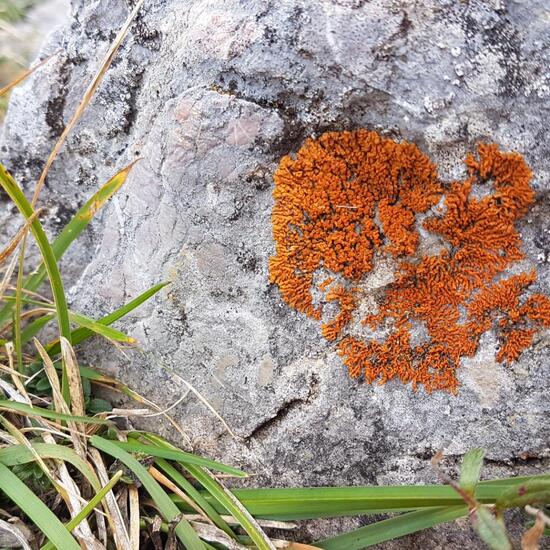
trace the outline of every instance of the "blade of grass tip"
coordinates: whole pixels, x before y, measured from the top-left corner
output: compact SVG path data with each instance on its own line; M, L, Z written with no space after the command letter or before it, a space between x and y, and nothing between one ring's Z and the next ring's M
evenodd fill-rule
M77 527L80 523L88 517L97 506L120 480L123 475L123 471L119 470L113 476L107 484L103 486L75 517L70 520L66 525L67 530L71 531ZM41 550L55 550L55 548L50 541L41 547Z
M274 550L275 547L249 512L237 498L218 481L205 469L187 463L185 467L194 478L234 517L239 521L239 525L245 530L259 550Z
M92 332L110 340L130 344L135 344L136 340L133 338L116 329L112 328L94 320L83 315L69 311L69 314L71 321L80 326L88 329Z
M96 322L106 326L110 325L128 314L153 296L171 282L162 282L149 289L131 301ZM88 338L93 335L93 331L87 328L79 328L72 332L71 342L72 346L77 345ZM58 340L46 346L48 353L53 356L60 353L60 346Z
M0 463L0 490L20 508L40 530L53 544L55 548L61 548L64 550L80 550L80 546L66 528L43 502L14 474L4 465Z
M116 329L104 325L84 315L69 310L69 320L78 326L87 328L92 332L104 337L110 340L119 342L132 344L137 343L135 339L127 335ZM42 313L55 312L54 304L30 298L24 298L23 294L28 291L21 285L16 289L17 297L7 296L5 301L17 303L18 298L22 304L39 306L25 313L28 315L32 314L35 315Z
M147 471L145 467L129 454L110 441L94 435L90 438L90 443L99 450L110 455L121 462L135 474L158 507L164 519L169 522L173 521L180 516L179 510L162 488L152 477ZM185 519L182 519L175 528L175 532L182 543L190 550L202 550L204 546L192 527Z
M248 547L241 544L222 530L213 525L195 521L191 521L191 524L201 538L210 542L221 544L224 549L231 550L248 550Z
M217 526L231 536L235 537L233 531L228 524L195 487L177 470L167 461L161 458L157 458L155 462L173 481L179 485L214 523Z
M56 52L42 60L34 66L26 70L14 80L5 86L0 89L0 97L6 94L22 82L38 69L48 62L53 57L60 52Z
M74 127L89 104L104 76L107 70L111 64L130 26L144 2L144 0L138 0L110 47L105 56L98 71L90 83L84 94L82 99L73 115L69 121L55 145L48 158L35 188L32 203L34 207L36 203L50 168L62 147L67 137Z
M126 524L114 493L110 490L107 494L103 502L103 507L106 513L109 524L114 541L116 550L135 550L131 544L127 529ZM94 448L89 448L89 454L95 466L96 471L100 481L104 484L108 483L109 479L109 475L105 466L102 456L98 450Z
M35 219L31 225L31 230L41 252L44 263L46 267L54 299L59 327L60 335L66 338L70 341L71 333L67 304L63 285L59 269L52 250L49 241L39 220ZM22 191L14 180L0 163L0 184L4 189L25 218L30 218L33 214L33 208L29 203ZM62 385L63 395L66 400L69 400L68 386L65 372L62 373Z
M359 550L388 541L447 522L455 520L468 514L468 508L464 506L455 506L453 507L441 507L411 512L371 524L348 533L318 541L315 545L326 550Z

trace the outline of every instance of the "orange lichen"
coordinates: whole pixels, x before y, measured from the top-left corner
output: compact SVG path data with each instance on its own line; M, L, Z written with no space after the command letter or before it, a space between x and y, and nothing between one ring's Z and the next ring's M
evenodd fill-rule
M420 383L428 390L457 391L456 371L462 358L475 355L482 333L494 328L502 344L496 360L512 362L530 345L538 328L550 326L550 299L539 294L523 299L525 292L536 280L536 272L502 277L512 264L523 258L521 239L514 225L534 202L534 193L530 186L531 173L520 154L500 152L496 145L479 145L477 158L469 154L466 159L468 178L444 188L431 161L413 144L395 142L363 129L355 132L328 133L307 141L294 158L284 156L275 175L273 227L277 253L270 260L270 281L278 285L284 300L292 307L320 321L324 303L314 304L313 289L326 294L324 302L337 301L340 313L322 325L322 334L329 341L338 341L337 348L352 377L363 377L368 383L398 379L416 388ZM388 285L375 313L363 318L363 325L376 332L383 330L383 339L374 333L367 339L350 334L353 316L360 302L358 284L373 268L375 256L383 254L396 258L398 265L394 282ZM441 249L437 254L420 254L419 217L424 212L423 230L438 235ZM426 328L426 341L418 345L411 344L411 331L416 324ZM338 277L338 286L332 288L333 276L315 285L317 271ZM426 213L442 200L442 205L436 212Z
M328 293L326 297L326 301L338 301L340 308L340 312L334 319L322 325L322 334L327 340L331 341L337 339L343 329L351 320L353 312L356 307L356 302L353 294L344 287L339 285Z

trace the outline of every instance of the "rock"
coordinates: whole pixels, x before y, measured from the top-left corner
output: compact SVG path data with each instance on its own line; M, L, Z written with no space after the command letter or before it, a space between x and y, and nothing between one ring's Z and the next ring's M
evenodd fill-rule
M455 459L473 446L484 446L492 465L487 472L499 475L542 469L549 459L548 335L542 334L511 368L495 362L495 340L488 336L478 354L459 369L460 394L415 392L400 383L372 386L351 381L332 347L322 340L318 323L291 310L268 280L268 259L275 249L271 235L272 175L282 155L296 151L305 138L325 131L365 127L379 130L386 136L415 142L437 165L446 182L464 175L463 157L480 141L496 141L503 149L521 151L533 171L537 203L520 223L528 264L537 267L539 290L549 289L550 265L548 142L548 20L544 1L485 2L349 0L257 2L165 0L145 5L98 93L52 169L42 200L64 221L97 186L135 158L141 157L125 187L93 224L86 241L74 250L64 269L74 307L95 317L108 312L163 279L174 281L161 294L119 325L141 341L141 351L124 356L97 341L86 349L90 359L160 405L167 407L187 391L186 380L217 410L237 435L236 440L193 394L173 410L197 450L255 472L254 482L269 485L375 484L437 482L428 460L440 448ZM43 46L42 56L63 48L62 52L13 94L4 131L2 159L28 191L129 8L124 0L105 0L92 3L74 1L72 25ZM467 526L448 537L445 548L477 548ZM425 538L410 538L411 549ZM13 215L3 232L14 229Z

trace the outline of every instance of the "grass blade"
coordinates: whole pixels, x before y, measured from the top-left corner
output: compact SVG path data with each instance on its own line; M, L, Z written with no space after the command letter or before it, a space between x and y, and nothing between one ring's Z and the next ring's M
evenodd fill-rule
M160 510L161 514L166 521L171 522L178 518L180 514L179 510L162 488L152 477L147 471L145 467L123 449L119 448L115 442L104 439L98 436L92 436L90 443L99 450L117 459L121 462L135 474ZM203 550L205 547L187 520L182 519L175 528L175 533L188 550Z
M461 506L465 503L458 493L450 486L436 485L412 486L395 486L304 488L238 489L232 491L254 517L282 520L313 519L327 517L350 516L377 513L413 511L421 508ZM476 500L485 503L494 503L502 493L503 485L509 487L518 486L525 482L523 478L508 478L496 484L482 483L478 484L475 494ZM209 495L204 494L205 498L215 507L218 512L224 514L229 512ZM174 498L175 502L185 508L178 499ZM548 479L547 475L538 479Z
M71 331L67 304L62 281L58 266L52 249L42 226L39 220L35 219L31 225L31 229L41 253L50 282L55 304L60 335L70 341L71 335ZM25 218L31 218L34 212L33 208L15 181L9 174L4 167L0 163L0 184ZM62 376L62 381L63 397L68 401L69 395L65 369L63 369Z
M23 403L6 400L0 400L0 410L7 410L11 412L15 412L29 416L38 416L49 419L63 422L72 421L87 424L107 425L111 424L109 421L94 417L85 417L59 413L51 410L33 406L32 407Z
M415 511L374 523L345 534L319 541L313 544L325 550L359 550L413 533L425 529L466 516L468 512L468 507L464 506L458 506L437 508Z
M509 539L504 521L501 516L495 516L490 508L486 506L479 506L471 512L470 516L472 524L481 539L493 550L512 550L512 546Z
M171 282L163 282L156 285L144 292L133 300L124 305L105 317L95 322L102 325L108 326L125 316L149 299ZM78 344L87 339L93 335L93 331L87 328L82 327L73 331L71 342L73 346ZM60 351L59 341L54 341L45 348L51 356L57 355Z
M195 465L204 467L238 477L247 477L246 473L234 468L210 459L203 458L193 454L178 450L166 448L138 442L136 439L126 442L117 441L112 443L127 452L137 452L160 458L171 460L187 465Z
M87 329L91 332L104 337L105 338L119 342L131 344L137 343L136 340L120 331L98 321L89 318L81 314L69 312L69 314L71 321L83 328Z
M125 182L136 160L118 173L106 183L80 208L54 241L51 246L56 260L60 259L72 243L86 228L94 216L104 205L121 187ZM23 287L27 290L34 291L38 289L46 276L47 272L44 264L41 264L35 273L31 274L24 282ZM10 312L14 305L8 302L0 311L0 326L3 326L10 318Z
M238 498L233 494L227 490L206 471L199 467L189 464L185 466L189 472L212 496L221 505L238 521L240 526L247 532L256 546L260 550L274 550L274 546L256 522L250 513Z
M121 478L124 473L120 470L114 474L114 475L106 485L100 489L94 496L82 509L76 516L67 523L66 527L68 531L72 531L74 529L84 520L88 517L88 516L107 494L116 484ZM51 542L49 542L42 547L41 550L55 550L55 548Z
M131 170L137 161L134 161L120 171L102 186L99 190L95 192L85 204L79 209L57 237L52 244L52 249L57 260L59 260L74 241L79 237L89 224L95 215L122 186L125 182ZM40 285L46 275L45 267L41 264L36 273L32 274L25 282L25 288L29 290L36 290Z
M70 448L62 445L33 442L32 447L41 458L46 459L50 459L61 460L70 464L77 469L89 482L95 491L99 491L101 486L98 478L94 471L88 463L81 458ZM35 461L35 455L24 445L13 445L0 449L0 462L6 466L12 466L24 464Z
M64 550L80 550L80 546L66 528L43 502L14 474L4 465L4 464L0 464L0 488L33 522L49 540L55 548L61 548Z
M164 459L160 458L156 460L156 462L160 469L164 471L176 484L180 486L183 491L191 497L194 501L212 521L215 525L234 538L234 533L227 523L215 509L208 502L198 490L175 468Z
M43 258L44 264L49 277L55 302L60 330L61 334L70 340L70 328L68 311L63 286L59 270L57 265L55 256L45 233L39 220L35 218L31 225L31 230L36 240ZM33 208L26 198L22 191L15 181L0 163L0 184L25 218L28 219L32 217L34 213Z

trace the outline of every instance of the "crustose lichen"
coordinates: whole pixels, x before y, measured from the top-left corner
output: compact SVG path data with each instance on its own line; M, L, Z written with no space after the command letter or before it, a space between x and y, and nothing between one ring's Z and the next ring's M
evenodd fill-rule
M323 304L314 301L314 291L325 293L324 303L334 302L340 307L337 315L322 324L322 335L334 343L351 376L382 383L395 378L416 388L420 383L428 390L457 391L456 371L462 357L472 357L478 349L481 335L495 327L500 343L497 361L512 362L530 345L537 330L550 326L550 298L540 294L528 294L528 288L536 281L536 271L508 274L509 268L524 257L516 224L534 202L530 170L519 153L502 153L495 144L478 146L477 156L466 156L467 178L445 187L439 179L434 165L414 144L385 139L374 132L360 130L353 132L331 132L307 141L294 158L284 156L275 174L274 207L272 216L276 253L270 260L270 281L278 286L284 300L293 308L317 320L323 319ZM397 261L396 276L379 301L377 310L360 319L365 330L357 330L362 279L371 271L378 255L388 255ZM440 251L430 254L421 253L419 227L440 239ZM427 338L419 343L412 342L411 331L415 322L426 328ZM474 186L486 190L479 198L473 191ZM318 282L320 272L328 277Z

